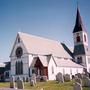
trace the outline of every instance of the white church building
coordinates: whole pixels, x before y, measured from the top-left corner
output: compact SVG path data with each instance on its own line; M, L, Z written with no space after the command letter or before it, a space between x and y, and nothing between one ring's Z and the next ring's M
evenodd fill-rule
M56 78L57 73L61 72L63 74L67 74L74 75L78 73L83 73L83 69L86 69L89 73L90 71L90 54L88 46L88 39L87 32L86 32L84 27L82 21L79 10L77 9L76 23L73 31L74 43L74 52L71 52L67 46L63 43L61 43L57 41L52 40L41 37L35 36L20 32L17 34L16 39L14 44L10 55L11 63L11 76L19 77L26 78L30 77L33 73L36 73L37 77L38 75L43 76L47 76L48 80L55 80Z

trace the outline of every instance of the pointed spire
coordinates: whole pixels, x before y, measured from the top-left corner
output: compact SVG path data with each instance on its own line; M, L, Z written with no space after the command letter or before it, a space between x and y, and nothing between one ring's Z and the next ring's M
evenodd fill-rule
M80 15L80 12L78 7L77 5L77 10L76 21L75 26L73 32L73 33L85 30L83 24L82 19Z

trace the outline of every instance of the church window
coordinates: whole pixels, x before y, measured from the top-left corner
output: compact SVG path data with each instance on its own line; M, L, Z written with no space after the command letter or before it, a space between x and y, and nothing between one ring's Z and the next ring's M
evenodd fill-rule
M21 58L21 57L23 53L23 51L21 47L18 47L16 50L16 54L17 58Z
M78 57L77 59L77 63L80 64L82 64L82 57Z
M18 43L20 43L20 38L18 36Z
M80 37L79 34L76 38L77 42L80 42Z
M32 74L36 73L35 72L35 69L32 69Z
M23 62L21 60L20 64L21 64L20 68L21 66L21 73L19 74L23 74Z
M86 43L86 35L84 35L84 39Z
M15 69L16 71L15 70L16 74L17 76L17 69L18 71L17 66L17 61L15 65Z
M52 65L52 74L54 74L54 67Z
M30 67L29 70L29 78L31 76L30 71Z
M16 68L16 75L20 75L23 74L23 62L22 61L17 61L19 62L16 62L15 68L16 66L15 70Z

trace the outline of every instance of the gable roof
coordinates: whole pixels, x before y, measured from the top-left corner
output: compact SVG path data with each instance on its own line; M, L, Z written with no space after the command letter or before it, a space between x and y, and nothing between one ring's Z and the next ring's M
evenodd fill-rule
M49 62L48 56L37 55L39 56L34 56L31 64L31 67L34 67L35 64L38 59L39 59L43 66L46 67L48 66L48 60Z
M62 43L60 43L56 41L43 38L31 35L24 33L19 32L19 34L18 32L19 36L23 43L28 53L32 54L36 54L40 55L38 54L43 55L47 55L52 54L54 56L63 57L68 58L72 58L65 50L61 44Z
M44 67L47 67L48 65L47 57L45 56L40 56L39 54L39 58Z
M69 59L60 58L54 57L54 60L57 66L60 67L73 67L77 68L81 68L84 67L76 63Z

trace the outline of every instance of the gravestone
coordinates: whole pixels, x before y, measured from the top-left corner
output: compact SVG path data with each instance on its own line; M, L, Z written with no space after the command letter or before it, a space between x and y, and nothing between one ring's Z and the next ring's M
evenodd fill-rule
M82 86L86 87L90 87L90 81L89 77L85 76L84 76L82 80Z
M82 87L82 79L78 78L75 78L75 81L79 83L79 85L80 83Z
M74 89L72 90L82 90L82 87L80 83L76 82L75 81Z
M20 89L24 89L24 84L22 79L20 78L18 78L16 82L17 84L17 88Z
M35 86L36 82L36 74L32 74L31 78L30 83L31 86Z
M79 73L77 73L78 78L82 78L81 79L83 78L83 74Z
M59 72L56 76L56 80L60 83L64 83L64 79L63 74Z
M29 78L27 76L26 78L26 82L29 82Z
M10 88L15 88L15 78L12 76L10 79Z
M71 80L71 78L69 74L65 74L64 77L64 81L66 81L66 82Z
M25 77L23 77L23 82L25 82Z

